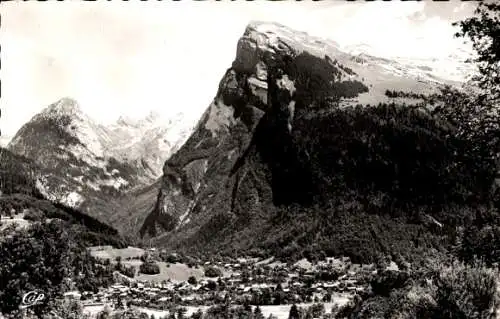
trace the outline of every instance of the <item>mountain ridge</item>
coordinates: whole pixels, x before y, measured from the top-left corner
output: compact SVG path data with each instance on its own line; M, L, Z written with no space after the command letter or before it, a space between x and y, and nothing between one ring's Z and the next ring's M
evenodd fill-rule
M160 175L164 160L179 147L189 130L180 123L181 115L165 123L153 112L134 123L127 123L123 117L111 125L98 124L84 112L76 100L64 97L45 108L24 125L11 140L7 147L12 152L33 160L41 167L43 172L37 180L37 186L41 193L48 199L81 209L93 217L99 217L101 221L108 221L109 214L121 210L116 197L123 196L126 192L151 185ZM171 134L171 128L178 134Z
M238 42L234 61L221 80L216 96L201 117L193 133L179 151L166 161L156 204L141 228L141 235L159 246L195 252L227 252L252 249L297 254L311 245L321 245L323 250L331 255L346 254L359 261L373 261L377 253L383 253L396 238L413 249L398 249L400 253L414 255L419 249L444 246L447 239L434 235L422 214L406 212L405 200L417 211L422 210L422 197L435 197L436 202L445 203L442 198L461 198L461 190L448 186L444 191L437 191L440 180L437 171L456 159L452 157L431 158L437 162L430 167L412 147L431 149L437 153L450 127L430 116L428 100L422 97L437 94L444 85L457 83L411 70L398 70L389 59L360 58L341 51L337 46L278 24L263 22L251 22ZM415 171L427 176L428 189L418 189L424 195L408 200L412 183L419 178ZM431 212L431 217L445 224L449 221L448 208L443 208L447 213ZM408 93L408 97L394 99L386 91L402 91ZM382 209L378 205L388 208L397 218L393 219L375 211ZM411 145L403 148L390 134L398 134ZM428 243L419 248L417 243L420 232L425 232ZM462 178L464 172L458 172L454 178L448 170L446 179ZM406 150L395 157L389 150L398 148ZM376 174L377 169L386 172L387 180ZM450 141L446 149L459 146ZM449 185L463 185L461 179ZM319 236L324 239L316 241L310 237ZM328 223L332 234L325 227Z
M131 119L121 115L112 125L97 124L82 112L77 102L69 98L64 98L49 106L24 126L8 145L11 150L41 162L43 167L51 169L37 182L47 198L81 208L90 215L112 224L128 232L136 230L137 224L141 224L140 234L159 238L161 244L169 243L182 246L198 237L216 219L240 223L245 220L235 212L240 194L249 191L268 207L269 202L280 202L278 193L284 192L272 186L277 164L262 149L266 143L261 134L267 135L271 140L282 139L292 148L296 125L299 131L303 122L335 114L333 106L341 108L398 101L410 105L422 105L427 101L410 96L395 99L387 94L387 90L411 92L418 96L436 93L441 85L458 83L434 76L428 69L405 65L393 60L364 54L353 55L345 52L333 41L308 35L280 24L261 21L251 21L237 44L235 59L221 80L215 97L192 130L177 124L181 114L165 123L154 111L142 119ZM52 137L38 140L34 132L51 131ZM285 151L282 155L285 162L299 155ZM123 198L123 194L136 194L139 199L135 204L132 199ZM301 170L301 159L288 169ZM89 198L99 199L83 204ZM297 193L297 198L309 196ZM49 121L39 125L38 120ZM215 215L206 210L218 211ZM124 140L127 144L116 146ZM268 217L259 213L263 220ZM155 195L154 186L159 188Z

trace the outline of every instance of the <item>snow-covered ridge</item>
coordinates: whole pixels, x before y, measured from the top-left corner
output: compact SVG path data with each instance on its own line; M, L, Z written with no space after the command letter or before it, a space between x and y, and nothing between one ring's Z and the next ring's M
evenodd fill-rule
M152 170L150 178L156 178L161 175L163 163L188 137L192 129L189 124L184 122L184 113L179 113L169 119L163 118L158 112L152 111L142 119L136 119L120 116L116 122L110 125L99 124L83 112L78 102L70 98L65 97L47 107L29 122L50 119L55 120L59 128L78 140L81 144L75 145L59 145L91 166L103 168L106 164L105 158L114 158L119 161L131 163L138 162L146 163ZM19 135L11 144L21 143L25 136Z
M159 126L163 125L162 121L166 120L156 111L151 111L147 116L141 119L133 118L125 116L120 116L116 122L110 126L113 127L121 127L121 128L125 127L144 128L150 126Z
M163 164L180 146L187 138L191 132L183 120L183 113L166 120L157 113L152 112L142 119L133 119L121 117L112 125L104 125L96 122L83 111L78 102L70 98L63 98L44 109L21 128L8 146L10 150L33 160L44 169L43 176L37 181L37 187L48 199L56 200L76 208L85 202L89 191L102 192L123 191L149 184L161 176Z
M262 35L267 35L269 43L276 43L278 38L288 42L293 42L299 45L318 47L323 47L327 46L339 48L339 44L333 40L315 36L303 31L298 31L284 25L275 22L257 21L251 21L247 26L244 36L255 37L256 40L262 40Z
M337 51L339 48L339 44L332 40L311 35L306 32L298 31L275 22L255 21L251 21L247 26L243 36L240 41L248 39L255 43L260 50L274 52L282 50L288 47L296 51L307 51L314 54L324 55L328 52Z
M406 57L402 56L382 57L376 53L376 49L367 44L359 44L342 47L341 50L362 60L369 61L373 61L382 65L387 65L397 70L403 74L410 74L424 78L438 78L451 81L460 82L465 82L475 71L474 65L465 62L472 57L472 53L465 50L459 50L447 56L435 57Z
M259 21L252 21L248 25L240 41L250 41L259 50L273 53L284 49L291 48L297 52L305 51L320 56L340 57L346 55L375 64L397 76L410 76L419 80L435 82L465 82L474 71L473 66L465 62L471 56L471 52L464 50L459 50L445 57L419 58L394 56L388 57L378 56L375 49L369 45L362 43L343 47L333 40L314 36L304 32L294 30L278 23Z

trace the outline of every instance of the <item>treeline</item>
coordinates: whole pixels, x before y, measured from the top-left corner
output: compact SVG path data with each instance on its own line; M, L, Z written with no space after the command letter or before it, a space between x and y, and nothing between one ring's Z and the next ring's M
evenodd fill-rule
M431 112L394 103L343 108L339 108L332 102L323 102L325 106L322 110L308 110L307 114L296 114L291 134L275 123L276 119L268 113L263 117L254 134L251 148L233 171L245 170L249 173L234 188L226 190L230 203L218 201L219 209L201 226L200 231L188 241L194 243L191 252L201 249L229 254L235 256L243 252L261 256L275 256L294 259L344 255L356 262L370 263L386 255L399 254L409 261L447 253L460 241L464 256L468 254L467 250L484 251L475 249L477 240L471 236L481 234L482 241L490 243L487 247L495 246L495 229L482 229L486 224L498 221L499 194L494 187L497 170L496 153L500 148L498 123L473 108L460 92L445 88L436 99L439 106ZM460 227L467 229L473 226L482 231L465 231L461 236ZM219 190L207 188L206 192L216 194ZM213 178L222 178L213 172Z
M54 309L58 301L64 292L75 289L95 291L100 287L105 287L113 283L112 268L99 264L97 260L92 257L86 249L86 243L78 236L79 229L65 222L56 219L49 222L35 222L25 229L15 229L7 228L1 231L0 250L2 261L0 265L0 313L15 315L18 311L23 292L35 290L44 292L45 296L43 303L32 308L37 315L45 314Z
M327 61L331 61L331 62L333 65L338 67L349 75L357 75L357 73L355 72L350 68L339 63L337 59L334 59L333 61L327 56L325 56L325 58Z
M445 91L443 95L441 108L433 113L392 103L339 109L332 105L328 112L311 113L294 120L292 134L283 133L274 123L272 118L262 120L255 134L255 149L245 161L253 163L252 178L240 183L234 201L234 214L220 212L202 227L212 230L211 236L225 236L217 231L231 226L234 236L225 238L222 242L227 244L226 252L233 254L251 251L261 256L270 255L296 259L304 257L315 258L336 255L346 255L356 262L373 262L382 255L401 254L407 260L420 259L452 249L460 236L459 227L475 225L480 229L489 222L498 220L498 196L494 191L494 182L497 171L496 158L490 155L498 144L498 127L491 126L489 130L479 130L463 121L451 122L451 118L465 116L456 101L449 96L458 93ZM493 232L486 229L481 232L485 242L493 236ZM477 241L464 239L465 249L473 249L472 243ZM466 134L465 131L482 133Z
M356 299L343 309L343 318L449 318L495 318L499 300L497 290L498 270L487 268L480 264L467 265L457 262L449 262L445 260L431 259L426 266L411 273L404 273L396 271L387 271L377 275L373 280L372 291Z
M422 93L408 92L392 90L386 90L385 93L386 96L390 98L404 98L419 99L423 99L425 100L428 96Z
M26 158L15 154L5 148L0 147L0 191L5 194L20 193L37 196L41 196L35 187L36 174L38 170L38 168L33 162Z
M312 106L310 105L324 106L326 100L332 100L336 102L343 98L352 98L369 91L368 87L361 82L356 80L342 80L342 70L347 70L338 63L332 63L330 59L322 58L318 57L306 52L293 57L285 56L281 60L275 61L276 65L272 66L273 70L280 70L294 81L295 89L294 97L297 102L296 106L298 110Z

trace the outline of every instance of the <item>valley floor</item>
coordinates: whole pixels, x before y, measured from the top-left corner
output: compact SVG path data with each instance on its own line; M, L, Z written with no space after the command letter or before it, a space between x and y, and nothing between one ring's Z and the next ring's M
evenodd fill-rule
M117 249L109 247L94 247L89 249L93 256L115 265L119 262L127 267L134 266L136 270L133 279L115 271L115 284L107 288L101 287L98 293L86 292L76 292L85 313L91 316L95 316L106 308L113 312L130 308L161 318L167 316L172 309L184 308L188 316L200 310L205 311L211 306L228 302L233 307L249 302L255 308L257 304L266 318L271 314L279 319L287 318L292 304L302 307L309 307L316 303L323 304L328 314L334 306L341 307L368 288L367 278L374 272L374 265L363 265L351 263L348 258L328 258L323 261L312 263L304 259L294 264L285 264L271 258L264 260L256 258L238 258L233 260L209 261L187 265L183 263L158 261L158 255L155 261L161 271L155 275L142 274L138 270L145 259L144 254L152 258L157 252L153 249L147 251L132 247ZM207 275L210 268L216 268L221 271L218 276Z

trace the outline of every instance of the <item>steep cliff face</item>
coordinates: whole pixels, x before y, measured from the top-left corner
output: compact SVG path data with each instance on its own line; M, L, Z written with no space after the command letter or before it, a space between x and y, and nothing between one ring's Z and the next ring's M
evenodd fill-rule
M348 255L360 261L373 261L378 254L396 251L415 256L423 250L443 246L446 239L434 234L422 220L429 214L444 227L455 224L457 215L450 205L460 205L484 184L479 175L474 178L456 156L461 153L462 142L453 140L449 125L431 115L422 94L436 92L442 83L452 84L433 75L384 59L365 56L353 56L341 51L335 43L313 37L273 23L254 22L249 24L237 46L236 58L220 82L217 94L188 140L165 164L155 207L143 223L141 234L166 247L197 252L232 252L236 254L254 249L288 255L316 252ZM407 98L389 99L385 90L405 91Z
M268 49L267 43L261 43L266 40L250 36L253 28L249 27L244 38L239 42L237 58L232 68L228 69L220 83L218 91L215 98L201 118L193 133L186 143L164 166L164 174L156 206L145 222L141 230L141 234L157 235L157 230L163 231L172 231L191 222L194 209L208 209L199 206L200 199L206 197L217 203L217 197L225 192L219 192L214 186L223 188L230 174L231 169L237 159L248 147L255 127L267 110L267 76L266 65L262 60L264 54Z
M433 90L433 80L429 78L420 82L410 76L387 72L381 64L372 64L340 51L335 43L307 35L273 23L251 22L237 45L236 58L220 82L218 91L213 101L203 115L193 133L182 148L165 163L157 204L145 221L141 230L142 235L159 236L160 243L172 245L190 246L214 241L230 229L251 225L267 218L270 204L312 201L307 192L314 192L314 187L295 187L297 182L307 183L308 177L292 176L288 172L295 171L300 175L300 163L293 160L297 155L291 140L297 119L306 118L327 112L320 103L332 103L340 107L360 103L387 102L384 92L387 88L406 89L419 92L429 92ZM283 163L285 170L279 168Z

